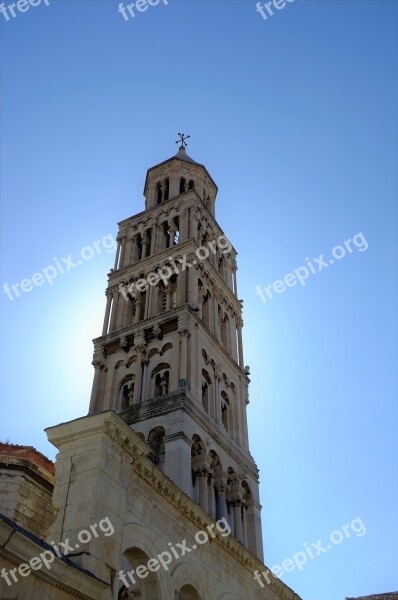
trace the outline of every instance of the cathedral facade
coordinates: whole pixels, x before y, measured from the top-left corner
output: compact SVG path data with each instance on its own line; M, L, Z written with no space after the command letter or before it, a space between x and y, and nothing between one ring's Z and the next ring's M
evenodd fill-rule
M88 416L47 429L48 439L59 449L54 475L42 456L39 461L33 450L20 465L11 449L0 448L0 485L9 490L0 506L0 559L4 565L0 582L0 598L53 598L169 600L299 600L298 596L274 576L265 588L260 588L253 573L266 570L263 561L258 471L249 449L246 409L248 402L249 369L244 365L242 341L242 306L237 294L236 251L214 218L217 186L205 167L188 156L183 134L177 154L148 170L144 188L145 210L119 223L117 258L108 278L103 334L94 341L94 379ZM46 517L33 533L26 506L12 507L11 496L22 494L23 482L45 489ZM48 563L34 569L28 560L46 553ZM23 561L31 567L28 575L22 576L18 569ZM26 552L21 551L25 537L29 542Z

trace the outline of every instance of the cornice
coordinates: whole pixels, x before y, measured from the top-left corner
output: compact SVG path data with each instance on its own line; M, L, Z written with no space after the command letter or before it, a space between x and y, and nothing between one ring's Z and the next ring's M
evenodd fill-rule
M133 335L158 323L161 324L171 319L174 315L178 316L186 310L192 318L195 326L200 326L210 339L213 345L215 344L219 352L234 371L237 377L241 377L248 384L250 381L244 370L228 353L219 341L198 317L189 304L184 304L149 318L138 323L129 325L126 327L93 339L95 350L99 344L105 345L118 340L124 336Z
M108 290L112 287L117 286L119 282L112 282L112 286L110 285L112 280L119 278L123 279L129 271L137 270L139 271L143 270L144 272L146 267L149 265L157 264L157 262L166 261L173 251L178 248L184 249L190 247L192 241L196 241L192 238L182 243L163 250L145 258L134 264L129 265L120 269L112 271L108 276L109 282Z
M186 308L187 304L182 306L176 307L142 321L136 324L133 324L100 337L93 339L94 346L99 343L106 344L117 340L123 336L132 335L138 331L144 330L154 324L158 323L162 324L164 322L169 320L175 314L177 317L182 308Z

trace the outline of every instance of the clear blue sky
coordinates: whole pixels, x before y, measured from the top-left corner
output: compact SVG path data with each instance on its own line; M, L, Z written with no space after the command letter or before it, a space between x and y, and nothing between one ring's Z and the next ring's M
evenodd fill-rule
M1 265L2 367L0 439L34 446L53 459L56 451L47 441L43 428L87 414L92 378L92 339L101 333L106 275L115 258L105 250L66 273L10 301L2 287L22 281L71 253L75 259L82 248L109 234L116 236L116 222L142 210L145 170L175 153L178 130L191 134L189 155L206 166L219 186L216 217L239 253L238 289L244 301L245 362L251 366L251 403L248 409L252 452L261 471L265 562L271 567L321 538L325 544L331 532L359 517L368 531L361 538L354 535L282 578L305 600L335 600L398 589L397 554L397 239L397 2L385 0L297 0L265 20L255 9L255 0L168 0L125 22L114 0L52 0L7 21L1 16L1 157ZM354 252L263 304L255 286L268 286L319 254L331 257L331 249L362 231L368 250Z

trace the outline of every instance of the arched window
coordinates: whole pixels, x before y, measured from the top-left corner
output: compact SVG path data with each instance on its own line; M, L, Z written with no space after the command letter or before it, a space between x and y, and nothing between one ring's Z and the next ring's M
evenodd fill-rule
M167 369L156 374L155 379L154 397L163 396L168 394L169 388L169 372Z
M206 453L206 448L204 443L199 436L195 434L192 438L191 455L192 482L193 490L193 500L199 504L201 499L203 502L203 497L204 496L200 497L200 488L198 479L200 478L203 465L203 461L205 457Z
M211 380L206 370L202 369L202 403L203 407L208 414L209 412L210 406L209 401L210 403L210 392L209 388L211 385Z
M135 383L134 376L130 376L126 379L124 379L120 386L119 390L119 394L120 398L119 401L119 405L121 410L127 410L127 408L133 404L134 391Z
M180 180L179 193L181 194L185 192L185 188L186 184L185 178L181 178Z
M175 217L172 222L170 229L170 235L172 238L172 245L177 245L179 242L180 235L179 226L179 221L178 217Z
M160 204L162 201L162 190L161 183L159 182L156 187L157 197L157 204Z
M220 327L221 341L224 347L227 348L228 338L227 333L227 329L229 325L229 320L227 315L224 315L220 323Z
M189 584L185 584L179 591L176 595L176 597L180 600L202 600L201 596L193 586Z
M225 499L225 493L223 477L223 472L220 458L214 450L210 450L209 455L211 459L211 468L213 485L211 486L210 509L210 514L215 520L220 518L225 515L226 510Z
M207 292L203 298L202 309L202 320L204 324L207 328L210 328L210 295L209 291L205 291Z
M193 180L191 179L189 182L188 190L189 188L189 190L193 189L194 191L195 187L195 184Z
M177 305L177 286L178 276L173 274L169 281L168 288L169 298L170 296L169 308L175 308Z
M139 321L144 320L146 315L145 316L146 300L146 292L144 291L139 294Z
M151 256L150 255L151 247L152 233L152 229L148 229L145 233L144 237L144 241L143 245L145 246L145 256L143 256L143 258Z
M164 198L165 201L168 200L169 196L170 183L169 179L166 179L165 185Z
M151 557L138 547L129 547L121 557L121 567L122 571L125 575L123 586L121 581L119 582L120 588L117 596L118 600L127 600L147 598L162 598L162 589L159 582L158 574L154 572L147 572L145 578L137 578L136 571L139 566L147 564Z
M168 222L166 221L163 225L163 249L166 249L170 247L170 230Z
M151 449L151 454L150 456L151 460L161 468L164 464L165 447L164 442L165 431L163 427L156 427L149 433L148 438L148 444Z
M140 260L143 258L142 253L143 247L142 242L142 238L141 234L139 234L136 239L138 255L138 260Z
M230 405L229 400L227 395L223 390L221 393L221 417L222 423L228 434L230 429L229 424L229 419Z

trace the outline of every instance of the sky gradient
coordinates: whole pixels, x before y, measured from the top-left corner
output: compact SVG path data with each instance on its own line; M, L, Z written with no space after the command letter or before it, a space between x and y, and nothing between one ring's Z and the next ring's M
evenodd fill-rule
M170 0L124 21L114 0L51 0L7 21L0 15L1 53L1 365L0 440L34 446L53 460L57 451L48 443L43 428L87 414L92 381L92 339L101 333L105 302L106 276L114 261L111 236L92 257L68 271L10 300L3 286L19 283L44 269L71 255L76 263L83 248L117 233L116 223L144 209L143 188L147 169L175 154L178 131L190 134L188 154L207 168L219 187L216 218L238 252L238 292L244 303L244 354L251 371L250 403L248 410L251 451L260 469L265 562L270 568L322 538L327 547L330 534L359 517L367 534L348 538L281 578L305 600L333 600L398 590L397 383L397 3L393 0L296 0L265 21L256 10L256 0ZM255 286L268 286L321 255L330 262L333 248L360 233L367 242L367 250L357 248L297 285L262 301Z

